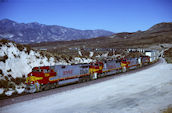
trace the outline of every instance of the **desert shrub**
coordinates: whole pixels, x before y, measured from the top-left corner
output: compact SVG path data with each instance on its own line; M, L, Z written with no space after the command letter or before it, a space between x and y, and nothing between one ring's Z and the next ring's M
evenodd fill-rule
M5 63L8 58L8 56L6 55L0 58L0 63L1 61Z
M113 56L113 51L110 51L108 54L108 56Z
M172 107L169 106L167 109L163 110L163 113L172 113Z
M27 63L28 65L32 63L30 62Z
M0 93L0 99L4 99L6 96L4 91L1 95Z
M20 85L20 84L25 82L26 78L25 80L25 77L20 78L22 77L16 77L14 81L16 83L14 84Z
M27 77L25 75L21 75L23 76L21 77L25 79Z
M82 51L82 55L85 57L88 57L90 54L90 52L88 51Z
M39 52L42 57L44 57L44 53L41 51Z
M16 77L15 82L17 85L21 84L22 82L22 78Z
M17 55L12 52L12 53L16 59Z
M52 56L50 54L46 53L45 56L47 57L48 61L49 61Z
M7 88L8 86L8 81L6 80L1 79L0 82L0 88Z
M62 60L63 58L68 64L69 62L67 58L67 56L63 55L61 55Z
M4 77L6 81L9 81L8 77L6 76Z
M69 63L68 59L66 58L63 59L67 62L65 63Z
M30 46L29 45L25 45L26 49L26 53L30 54L31 49L32 50Z
M40 64L43 64L43 61L40 61Z
M165 59L167 62L168 63L172 63L172 48L169 49L165 51L164 50L164 55Z
M18 95L17 91L15 91L11 94L14 95Z
M172 48L167 49L169 50L164 51L164 55L168 57L171 56L172 58Z
M10 78L12 78L11 74L6 75Z
M15 83L15 80L12 76L10 80Z
M12 46L8 45L6 46L9 48Z
M7 71L7 72L11 72L11 69L10 69L8 70Z
M0 42L1 43L4 45L10 42L13 42L6 39L1 39Z
M38 59L41 57L37 56L35 57Z
M71 61L73 59L72 56L69 56L69 60Z
M59 56L55 56L55 60L59 61L60 59L60 57Z
M16 44L17 48L21 51L25 50L24 49L24 46L20 44Z
M61 55L61 58L64 59L67 57L65 55Z
M0 74L3 74L3 72L0 68Z
M13 88L11 89L15 90L15 84L10 82L9 84L8 82L8 88Z

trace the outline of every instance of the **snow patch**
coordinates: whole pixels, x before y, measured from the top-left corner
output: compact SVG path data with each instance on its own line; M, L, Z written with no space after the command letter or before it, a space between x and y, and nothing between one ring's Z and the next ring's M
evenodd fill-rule
M79 49L78 53L81 57L82 55L82 54L80 50Z
M4 91L4 89L2 88L0 88L0 93L1 95Z
M20 94L23 92L24 92L25 88L17 88L15 89L19 95Z
M11 96L13 92L14 94L15 91L11 89L12 90L10 90L4 93L8 96Z
M95 52L90 52L89 57L93 57L94 53Z

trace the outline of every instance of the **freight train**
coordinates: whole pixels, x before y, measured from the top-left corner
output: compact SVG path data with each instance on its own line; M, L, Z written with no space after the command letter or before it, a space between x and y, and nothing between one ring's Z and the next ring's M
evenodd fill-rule
M87 64L66 65L44 66L40 67L35 67L31 70L33 71L29 73L27 78L26 79L26 87L25 92L30 93L32 93L50 89L58 87L64 85L80 82L84 82L97 79L103 77L119 73L124 72L141 67L150 63L150 57L148 56L142 56L138 58L126 58L115 60L108 61L94 62Z

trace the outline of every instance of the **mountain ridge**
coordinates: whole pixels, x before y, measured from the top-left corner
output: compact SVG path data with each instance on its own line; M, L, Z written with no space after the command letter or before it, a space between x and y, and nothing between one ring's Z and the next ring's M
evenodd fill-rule
M102 36L109 36L115 33L112 33L114 32L99 29L97 30L82 30L71 28L69 28L57 25L49 25L41 24L37 22L27 23L18 23L14 21L7 19L2 19L4 20L0 20L0 39L3 38L10 40L12 40L19 43L37 43L41 42L58 41L67 41L72 40L87 39Z

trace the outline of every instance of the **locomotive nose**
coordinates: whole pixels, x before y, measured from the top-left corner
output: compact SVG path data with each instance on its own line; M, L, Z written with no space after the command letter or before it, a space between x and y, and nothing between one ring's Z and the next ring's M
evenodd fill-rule
M33 72L31 72L27 75L32 76L33 76Z

